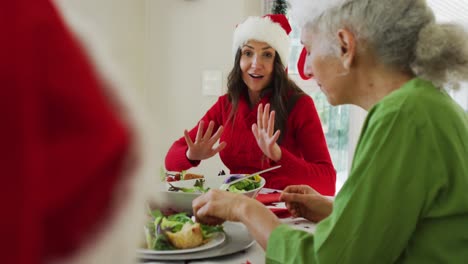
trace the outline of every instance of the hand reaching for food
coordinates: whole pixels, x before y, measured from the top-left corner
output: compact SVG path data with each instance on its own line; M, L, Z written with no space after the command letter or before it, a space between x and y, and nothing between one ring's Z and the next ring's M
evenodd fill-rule
M261 246L265 249L269 236L274 229L281 224L277 217L265 206L255 199L236 193L227 192L215 189L213 189L195 199L192 203L194 214L197 220L201 223L209 225L215 225L220 224L226 221L242 222L249 230L249 232Z
M214 147L214 146L221 136L223 130L223 126L220 126L216 132L212 136L214 126L214 122L210 120L207 130L203 134L204 121L200 121L195 139L195 141L192 141L187 130L184 130L184 137L187 144L188 148L186 155L189 160L204 160L209 158L213 156L226 147L226 142L221 142L218 146Z
M195 217L201 222L210 225L216 225L221 224L225 221L232 221L236 222L240 221L239 217L242 213L237 212L243 209L239 205L250 202L250 200L255 201L246 196L236 193L227 192L219 190L213 189L207 193L195 199L192 203Z
M273 161L277 161L281 159L282 154L281 149L277 143L280 133L279 129L274 133L275 117L275 111L270 111L270 104L266 104L264 109L262 103L258 107L257 119L257 123L252 125L252 131L256 140L258 145L264 154L266 156Z

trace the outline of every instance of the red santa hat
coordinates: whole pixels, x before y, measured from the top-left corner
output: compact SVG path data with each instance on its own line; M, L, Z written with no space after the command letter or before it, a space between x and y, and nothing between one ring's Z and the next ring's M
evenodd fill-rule
M290 40L288 35L291 31L291 27L285 15L281 14L269 14L262 17L248 17L242 24L238 24L234 32L233 47L233 53L234 57L237 52L244 44L250 40L255 40L268 43L278 53L282 63L286 68L289 60L290 44Z
M0 142L3 150L1 170L7 177L0 196L1 207L12 214L0 221L0 231L4 243L0 243L7 252L2 252L2 262L22 264L37 263L65 263L72 264L95 263L133 263L136 254L130 249L136 248L143 233L135 232L135 227L143 227L145 223L145 206L148 196L155 193L153 187L164 187L151 182L151 175L157 168L150 168L153 146L146 117L137 96L129 89L115 65L106 53L106 46L101 46L94 27L88 27L73 9L62 8L57 9L56 5L63 1L42 0L36 1L17 0L4 2L0 14L0 30L6 34L0 35L0 50L1 64L12 66L0 72L3 86L0 107L3 120L9 120L8 125L1 129ZM28 41L35 36L34 48ZM64 110L52 112L44 110L55 109ZM42 34L36 34L39 25ZM19 23L21 27L12 26Z
M306 60L307 52L305 48L303 48L299 56L299 58L297 64L297 69L299 74L302 79L307 80L313 77L312 75L308 75L304 73L305 64Z

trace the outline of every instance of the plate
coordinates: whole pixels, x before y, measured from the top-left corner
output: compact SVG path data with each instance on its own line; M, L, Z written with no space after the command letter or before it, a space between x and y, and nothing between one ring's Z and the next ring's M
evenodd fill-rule
M138 251L138 258L144 261L149 260L185 260L204 259L228 255L247 249L253 245L255 241L249 234L247 229L244 224L239 223L231 222L224 222L224 228L226 236L224 243L212 248L201 251L189 253L173 254L163 254L141 253L141 251Z
M138 253L147 254L156 254L160 255L171 254L180 254L197 252L209 249L217 246L221 244L225 241L226 237L225 233L221 232L219 232L208 242L198 247L186 249L164 250L160 250L140 249L139 248Z

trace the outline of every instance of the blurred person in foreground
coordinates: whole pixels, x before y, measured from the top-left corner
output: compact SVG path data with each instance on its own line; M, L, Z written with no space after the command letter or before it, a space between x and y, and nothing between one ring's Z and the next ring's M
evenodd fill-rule
M291 29L288 19L283 14L270 14L263 17L250 17L238 25L234 31L233 50L234 64L228 78L228 90L226 94L219 97L217 101L207 112L193 129L184 132L184 136L173 143L166 156L165 162L167 170L176 171L186 170L199 165L203 161L218 153L222 161L233 174L243 173L247 174L280 164L282 168L261 174L266 180L265 188L282 189L294 184L305 184L311 186L324 195L335 195L336 172L332 163L319 117L312 98L303 92L289 77L286 70L289 59L290 40L288 36Z
M258 202L240 195L213 190L193 202L194 212L200 221L212 224L227 220L243 222L266 251L266 263L464 263L468 258L468 161L468 119L466 114L448 95L442 88L468 79L468 35L459 25L436 23L433 12L423 0L379 0L325 1L291 0L292 15L302 26L301 40L306 49L305 74L314 77L332 105L353 104L369 111L356 150L349 178L333 202L306 186L291 186L285 189L281 197L292 215L319 222L314 234L293 229L280 223L273 213Z
M99 73L91 59L91 51L70 33L54 5L48 0L16 1L1 1L0 16L1 39L0 44L0 77L1 93L0 114L3 125L0 134L1 148L0 167L3 175L0 201L3 213L0 222L1 246L1 262L21 264L45 263L129 263L134 260L134 254L144 221L145 178L142 173L142 140L137 113L128 97L109 77Z

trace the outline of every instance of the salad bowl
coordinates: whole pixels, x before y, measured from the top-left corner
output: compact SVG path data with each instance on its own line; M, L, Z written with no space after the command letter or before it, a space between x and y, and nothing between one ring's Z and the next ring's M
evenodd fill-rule
M233 175L229 175L206 177L202 179L183 180L170 182L166 182L166 188L158 193L158 200L155 206L164 211L183 212L192 213L192 201L203 193L211 189L219 189L220 186L225 183L246 175L240 174L235 174ZM263 188L266 182L265 179L258 175L256 175L232 185L230 187L228 191L232 192L241 193L251 198L255 198L260 190Z

